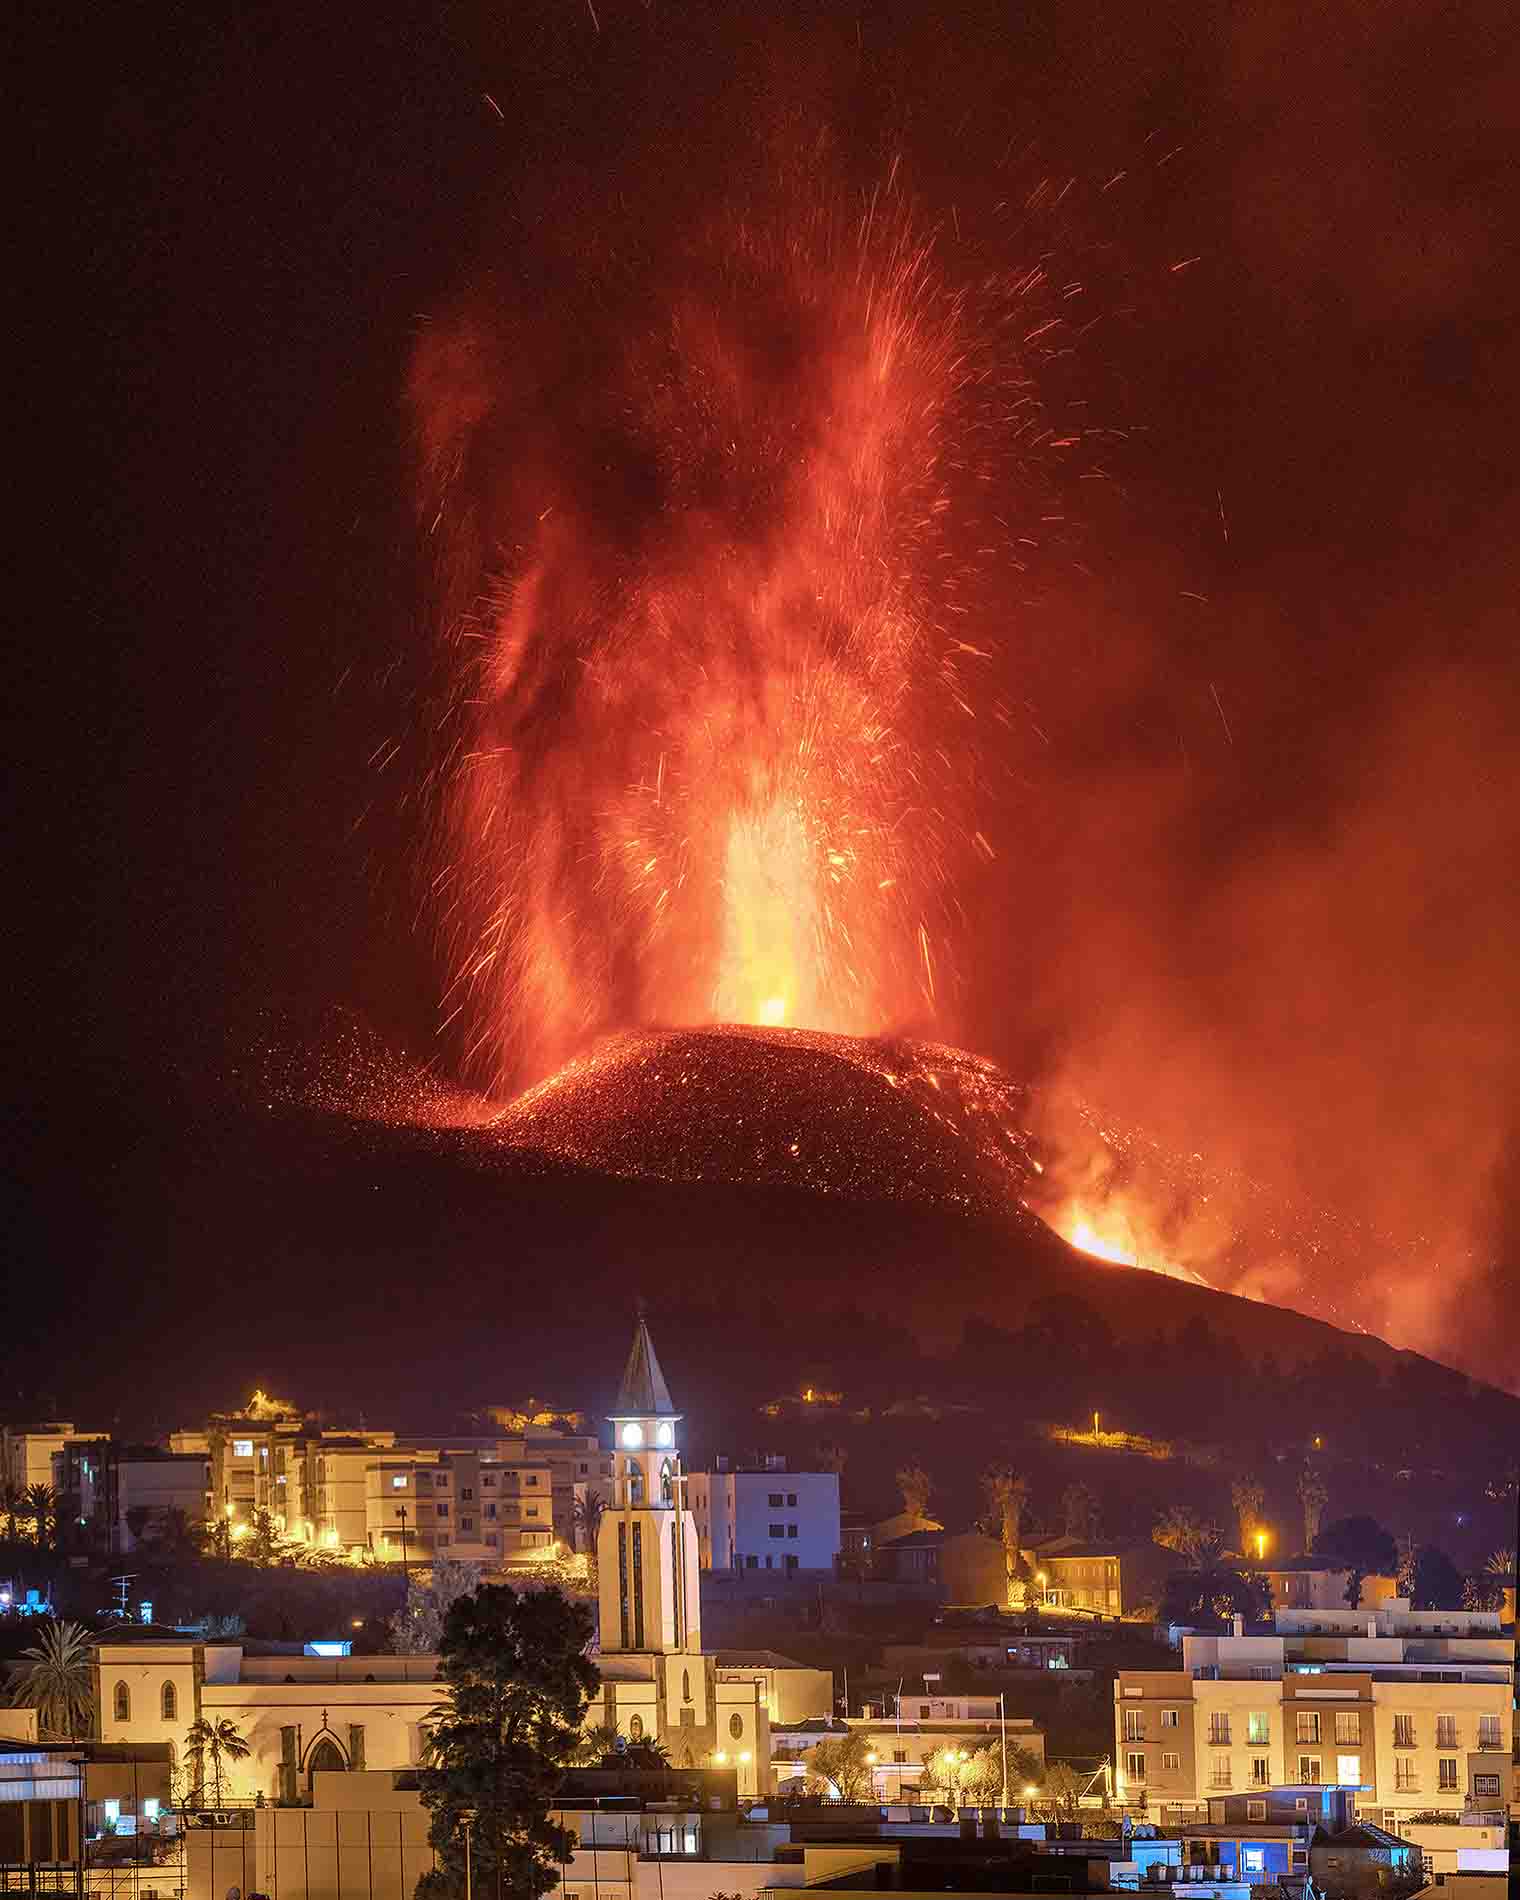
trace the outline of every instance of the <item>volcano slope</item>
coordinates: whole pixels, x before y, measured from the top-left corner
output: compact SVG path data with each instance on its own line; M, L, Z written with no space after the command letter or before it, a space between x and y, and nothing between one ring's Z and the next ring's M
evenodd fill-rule
M349 1421L362 1411L413 1426L531 1391L596 1414L609 1399L635 1297L648 1299L682 1400L718 1449L757 1443L761 1407L811 1381L875 1418L929 1393L942 1420L963 1402L980 1410L980 1462L992 1421L1079 1421L1095 1408L1130 1431L1258 1447L1320 1435L1367 1459L1488 1472L1520 1441L1520 1402L1437 1364L1309 1316L1077 1254L1021 1204L1037 1156L1027 1126L1028 1092L976 1058L929 1044L854 1041L773 1031L643 1031L613 1038L505 1108L439 1090L352 1029L323 1035L317 1064L249 1067L229 1095L158 1122L109 1155L108 1245L69 1250L38 1266L65 1271L81 1299L118 1299L122 1261L136 1271L133 1328L175 1344L173 1389L141 1382L108 1331L76 1328L52 1301L16 1315L13 1356L19 1383L57 1402L115 1407L123 1430L162 1430L264 1385Z

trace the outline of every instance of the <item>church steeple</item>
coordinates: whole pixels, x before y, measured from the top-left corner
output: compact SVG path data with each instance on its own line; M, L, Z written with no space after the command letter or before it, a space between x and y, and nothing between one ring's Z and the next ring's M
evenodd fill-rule
M660 1366L640 1302L635 1332L610 1421L613 1434L613 1499L603 1518L598 1542L602 1649L606 1651L690 1651L699 1648L699 1589L695 1527L686 1508L676 1428L681 1421Z

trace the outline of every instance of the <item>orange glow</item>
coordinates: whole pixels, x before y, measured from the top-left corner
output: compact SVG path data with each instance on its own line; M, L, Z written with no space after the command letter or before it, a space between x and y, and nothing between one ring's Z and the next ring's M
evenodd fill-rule
M1049 1210L1038 1209L1047 1223L1073 1247L1093 1258L1122 1266L1142 1268L1197 1285L1210 1284L1203 1276L1167 1256L1163 1239L1153 1232L1142 1204L1125 1196L1111 1193L1101 1201L1071 1199Z
M1133 1266L1138 1264L1135 1254L1124 1247L1117 1239L1103 1233L1087 1218L1076 1219L1064 1236L1073 1247L1094 1257L1118 1264Z

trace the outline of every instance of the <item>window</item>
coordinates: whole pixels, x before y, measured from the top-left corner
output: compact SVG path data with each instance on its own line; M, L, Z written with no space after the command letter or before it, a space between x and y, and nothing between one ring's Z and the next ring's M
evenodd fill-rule
M469 1516L463 1516L460 1521L460 1527L463 1533L474 1530L474 1518Z
M1124 1714L1124 1738L1126 1742L1140 1741L1144 1739L1144 1711L1139 1709L1125 1709Z
M1251 1800L1247 1804L1247 1819L1253 1821L1265 1821L1267 1813L1267 1805L1265 1801Z
M451 1533L446 1530L441 1530L436 1533L435 1538L436 1544L440 1546L445 1546L451 1544Z
M114 1720L119 1723L129 1722L131 1718L130 1690L124 1681L118 1681L115 1687L113 1698L113 1708Z
M495 1489L497 1482L496 1478L494 1474L484 1474L481 1479L481 1484L483 1489Z
M484 1508L484 1516L487 1520L495 1521L498 1515L496 1502L487 1502Z
M1212 1761L1209 1782L1210 1787L1217 1790L1230 1788L1232 1784L1231 1764L1229 1756L1220 1756Z
M1146 1778L1146 1757L1143 1751L1130 1751L1126 1757L1126 1778L1132 1783L1144 1782Z
M486 1532L484 1541L487 1546L494 1549L498 1547L498 1535L494 1532Z
M404 1489L407 1484L407 1478L404 1474L392 1475L391 1482L392 1488L397 1489Z
M893 1751L893 1759L894 1765L903 1765L907 1763L908 1759L908 1751L900 1748Z
M1180 1753L1173 1751L1163 1751L1161 1758L1161 1765L1164 1772L1175 1772L1180 1771Z
M1242 1852L1245 1873L1259 1873L1264 1871L1265 1849L1258 1847L1243 1847ZM1264 1808L1264 1804L1258 1804Z
M1335 1716L1336 1742L1342 1746L1359 1746L1361 1741L1361 1717L1359 1711L1337 1711Z
M584 1476L588 1474L589 1468L589 1464L583 1461L579 1465L579 1474Z
M784 1537L785 1533L785 1524L771 1523L768 1528L768 1534L771 1539L780 1539Z
M769 1508L782 1508L784 1500L782 1493L769 1493L767 1499Z
M1177 1728L1179 1724L1179 1710L1175 1709L1162 1709L1160 1716L1160 1724L1163 1729L1170 1728Z
M447 1519L450 1512L450 1504L446 1501L439 1501L436 1506L436 1514L439 1519Z
M529 1473L526 1478L526 1484L531 1487L537 1487L539 1480L538 1473Z
M1271 1786L1270 1759L1264 1756L1254 1756L1251 1763L1251 1784L1256 1787L1267 1787Z
M1271 1665L1251 1665L1250 1672L1250 1679L1261 1681L1270 1681L1275 1679L1275 1672Z
M234 1458L251 1458L253 1454L253 1443L251 1439L234 1439L232 1443L232 1450Z
M1480 1774L1473 1777L1474 1794L1478 1797L1490 1797L1495 1798L1499 1797L1501 1784L1499 1775L1488 1775Z
M439 1471L435 1473L435 1481L438 1488L442 1489L447 1487L450 1474L444 1471Z
M1361 1783L1360 1753L1342 1753L1337 1755L1336 1781L1339 1785L1349 1787L1358 1787Z
M796 1508L798 1500L796 1493L788 1493L786 1496L786 1504L788 1508Z
M759 1567L759 1560L757 1555L751 1554L747 1554L744 1559L745 1567L751 1569L755 1569Z
M796 1554L790 1553L786 1553L784 1560L784 1565L787 1571L795 1571L799 1569L800 1565L800 1560Z
M1303 1785L1318 1785L1321 1781L1321 1760L1319 1756L1299 1755L1297 1781Z
M736 1713L731 1716L729 1722L729 1731L732 1738L737 1740L742 1738L744 1731L744 1726L742 1717Z
M1298 1711L1296 1715L1296 1740L1300 1743L1316 1744L1321 1740L1320 1727L1320 1717L1318 1711Z
M524 1516L531 1518L537 1518L539 1515L539 1508L537 1504L529 1504L524 1507Z
M1253 1712L1248 1715L1248 1732L1247 1739L1250 1744L1256 1746L1268 1746L1270 1742L1270 1725L1268 1712Z
M1494 1749L1502 1747L1501 1732L1501 1718L1497 1715L1480 1715L1478 1723L1478 1744L1480 1749Z
M473 1487L462 1487L459 1494L462 1500L474 1500L474 1491Z
M797 1539L799 1534L798 1527L795 1523L787 1525L787 1537L793 1540Z
M1415 1762L1408 1759L1398 1759L1395 1763L1395 1792L1412 1792L1418 1788Z
M173 1681L167 1679L161 1686L161 1719L166 1722L177 1721L177 1689Z
M1456 1719L1454 1715L1443 1714L1436 1717L1436 1747L1442 1749L1455 1749L1458 1745Z
M1455 1757L1439 1757L1438 1762L1438 1786L1441 1791L1454 1792L1458 1786L1457 1772L1458 1764Z
M1394 1747L1399 1748L1412 1748L1416 1746L1413 1714L1396 1714L1394 1718Z
M919 1712L919 1720L929 1720L932 1712L929 1704L925 1703L920 1705Z
M1231 1738L1229 1714L1216 1712L1209 1716L1209 1742L1213 1745L1229 1745Z

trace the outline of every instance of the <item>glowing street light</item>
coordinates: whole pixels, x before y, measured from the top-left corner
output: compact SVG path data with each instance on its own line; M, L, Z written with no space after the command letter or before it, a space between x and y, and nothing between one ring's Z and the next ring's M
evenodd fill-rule
M1259 1562L1264 1558L1266 1545L1268 1540L1266 1530L1258 1529L1255 1534L1256 1555Z

